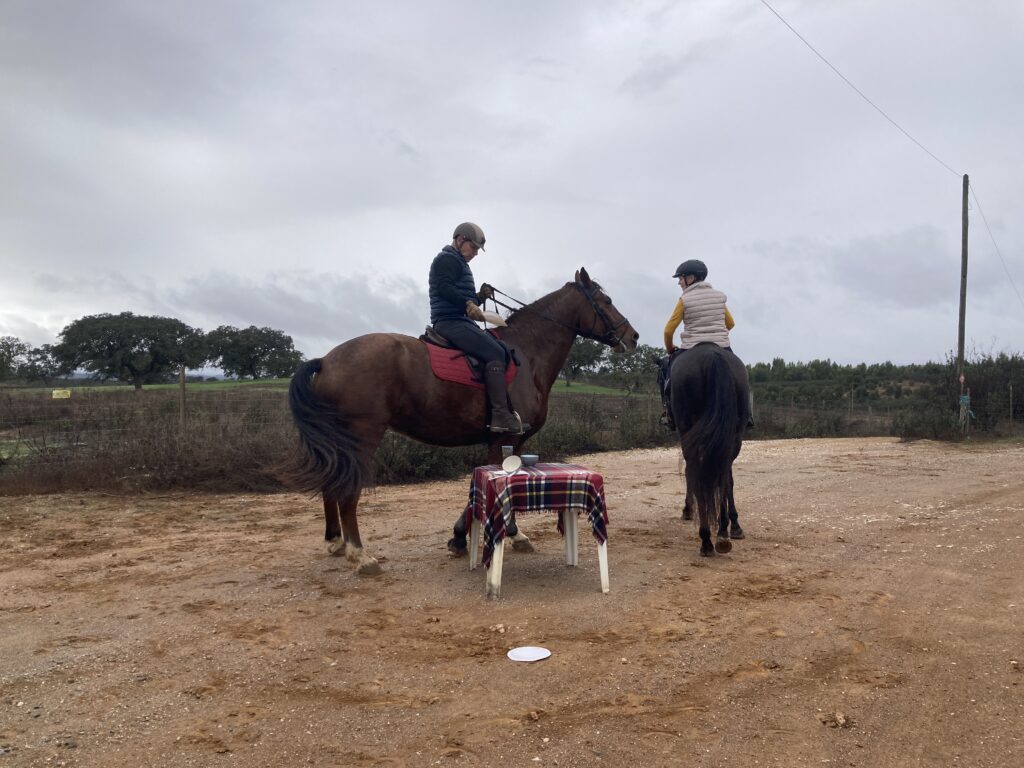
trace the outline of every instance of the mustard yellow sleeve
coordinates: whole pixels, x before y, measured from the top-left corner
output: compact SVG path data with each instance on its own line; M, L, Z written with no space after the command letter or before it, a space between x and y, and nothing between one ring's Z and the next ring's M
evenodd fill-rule
M680 297L671 316L665 326L664 331L664 343L666 350L672 349L675 345L673 341L673 337L676 330L682 321L684 316L684 305L681 297Z
M725 324L727 329L730 330L735 326L735 322L728 308L726 306L725 311Z

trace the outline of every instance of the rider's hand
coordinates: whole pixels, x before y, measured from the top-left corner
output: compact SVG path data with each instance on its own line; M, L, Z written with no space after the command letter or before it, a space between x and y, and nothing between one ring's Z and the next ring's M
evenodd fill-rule
M469 318L478 321L484 321L485 319L483 312L479 306L471 300L467 300L466 305L466 313Z
M494 298L494 291L493 287L486 283L483 282L478 293L479 302L482 304L485 300Z

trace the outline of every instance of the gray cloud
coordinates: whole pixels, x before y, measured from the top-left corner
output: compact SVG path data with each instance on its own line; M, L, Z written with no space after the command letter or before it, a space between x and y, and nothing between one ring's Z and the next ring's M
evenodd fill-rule
M488 232L488 254L473 264L475 275L529 301L558 286L583 264L607 287L648 344L657 344L678 290L669 275L685 257L704 257L738 320L733 340L747 359L926 360L948 350L958 300L960 180L925 155L854 94L762 6L745 2L694 4L613 1L487 5L463 0L394 4L300 2L283 7L234 2L153 4L102 2L5 2L0 12L0 331L42 344L80 315L126 310L176 316L195 326L266 324L289 332L309 355L366 330L420 332L427 319L426 273L433 255L461 219L478 220ZM1024 338L1024 308L1009 279L1024 291L1024 234L1013 213L1024 205L1020 127L1024 122L1024 34L1012 7L987 3L984 12L947 0L920 7L871 1L858 4L789 3L779 10L896 119L952 165L970 172L1004 258L999 260L972 202L968 337L998 348ZM918 29L912 58L906 55L905 29Z

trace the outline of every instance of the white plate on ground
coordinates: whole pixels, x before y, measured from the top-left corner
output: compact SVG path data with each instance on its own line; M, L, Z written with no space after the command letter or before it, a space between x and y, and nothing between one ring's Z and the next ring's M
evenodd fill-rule
M508 658L514 661L527 662L532 662L541 660L547 658L551 655L551 651L543 647L527 646L510 649L507 654Z

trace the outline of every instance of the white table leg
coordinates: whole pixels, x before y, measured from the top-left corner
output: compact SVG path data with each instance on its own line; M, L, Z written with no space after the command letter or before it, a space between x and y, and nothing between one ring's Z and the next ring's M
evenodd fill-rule
M566 509L561 511L566 563L567 565L574 566L578 565L578 520L576 511L571 509Z
M474 517L471 524L469 547L469 569L474 570L478 562L481 531L482 525L480 521Z
M600 573L602 592L607 594L610 590L607 545L607 541L598 545L598 554Z
M487 570L487 596L490 598L500 598L500 592L502 573L504 545L505 540L504 538L495 543L490 566Z

